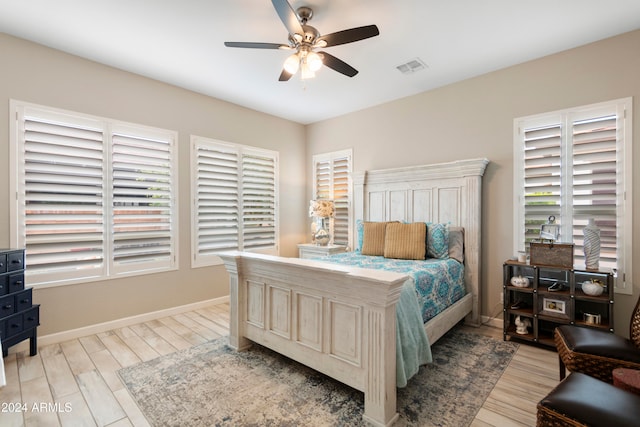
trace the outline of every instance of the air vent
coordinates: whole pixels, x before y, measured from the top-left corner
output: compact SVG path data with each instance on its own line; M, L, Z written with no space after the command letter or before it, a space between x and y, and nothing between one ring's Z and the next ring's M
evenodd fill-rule
M427 68L426 64L419 58L415 58L405 63L400 65L396 67L401 73L406 74L411 74L416 72Z

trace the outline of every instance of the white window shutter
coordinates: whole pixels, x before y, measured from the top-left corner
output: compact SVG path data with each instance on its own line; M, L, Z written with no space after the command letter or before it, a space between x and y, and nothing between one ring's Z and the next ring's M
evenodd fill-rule
M232 250L256 251L277 254L277 213L278 157L276 152L214 140L202 137L192 136L192 193L194 210L192 216L192 250L194 255L192 265L196 267L219 264L220 260L216 253Z
M351 197L350 180L352 156L350 149L336 152L316 155L313 156L314 172L314 190L315 198L320 199L329 199L334 201L334 217L331 222L331 232L333 243L343 245L349 245L350 206Z
M11 144L12 168L11 181L17 192L11 210L12 228L16 230L10 244L26 249L27 276L31 285L80 283L90 280L103 280L118 275L130 275L174 269L176 265L175 243L177 239L175 180L175 132L116 121L12 100L10 104L16 120L12 122Z
M319 160L315 163L315 198L320 199L332 199L332 189L333 163L331 159Z
M30 114L29 109L20 109L21 116L17 119L25 126L19 138L22 151L22 160L18 166L22 181L20 186L23 209L18 210L18 223L22 229L18 246L25 247L29 276L46 275L49 281L63 280L81 271L89 277L103 275L105 270L104 232L104 217L105 195L103 190L104 174L103 130L99 123L86 120L79 123L66 119L65 115L47 114Z
M631 159L632 142L631 97L547 114L516 119L513 124L516 137L514 161L514 194L520 202L515 209L515 250L521 250L526 243L539 237L540 224L545 223L547 215L554 215L561 229L560 241L574 243L574 264L584 269L583 230L592 217L600 230L600 253L599 268L616 271L616 293L630 293L633 262L630 232L633 206L628 195L632 192Z
M175 208L173 189L174 173L172 163L174 142L171 135L162 135L146 134L141 130L131 131L123 128L112 131L112 189L112 240L114 270L119 273L142 268L153 269L162 264L173 263L175 242L173 221Z
M524 149L524 222L525 243L539 237L541 225L548 221L549 216L553 215L556 219L556 223L561 224L561 136L562 128L559 122L547 126L523 129Z
M195 236L196 240L197 256L205 256L214 254L219 251L239 249L239 175L238 167L239 163L237 150L214 145L199 141L196 145L196 177L194 181L196 186L195 211L197 227Z
M276 169L275 158L271 157L245 151L242 157L242 223L243 249L248 250L274 247L276 243L275 239L276 213Z
M350 156L344 156L333 159L333 175L332 190L333 194L331 198L334 200L335 210L335 216L333 222L333 229L334 243L345 245L349 245L349 212L350 200L349 177L351 170L351 161Z
M616 114L600 117L595 117L585 120L577 120L572 123L573 151L572 165L573 187L572 191L573 201L573 240L577 246L576 255L576 260L579 264L584 262L583 249L584 238L583 231L590 217L600 229L601 246L600 259L601 265L616 266L617 188L617 163Z

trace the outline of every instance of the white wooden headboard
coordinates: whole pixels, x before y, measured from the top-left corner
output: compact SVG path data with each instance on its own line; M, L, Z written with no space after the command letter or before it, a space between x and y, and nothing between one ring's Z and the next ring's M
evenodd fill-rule
M464 227L465 263L465 282L468 292L472 292L474 309L468 323L477 325L481 323L480 315L481 307L481 220L482 198L482 177L489 160L482 158L428 165L358 172L353 173L355 219L370 221L388 221L395 220L411 222L435 222Z

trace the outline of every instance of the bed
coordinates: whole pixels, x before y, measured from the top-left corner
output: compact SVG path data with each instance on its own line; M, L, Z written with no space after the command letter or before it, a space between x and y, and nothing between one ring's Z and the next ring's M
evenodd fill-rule
M254 342L261 344L363 392L365 400L364 419L370 424L380 426L392 425L396 419L396 354L397 324L396 310L402 291L410 277L402 272L377 270L306 259L289 258L240 252L220 254L230 277L230 346L239 351L246 349ZM466 294L423 325L431 345L461 320L471 325L480 325L481 290L480 271L482 179L488 159L471 159L438 164L353 173L352 177L355 219L366 222L436 223L462 228L464 232L464 283Z

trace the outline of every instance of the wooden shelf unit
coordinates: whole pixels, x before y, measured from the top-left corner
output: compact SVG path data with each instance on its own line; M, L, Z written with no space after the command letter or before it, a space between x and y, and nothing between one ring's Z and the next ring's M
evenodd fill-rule
M607 330L613 334L614 286L613 275L610 271L600 270L591 270L541 265L532 265L508 259L503 266L503 331L505 340L514 339L526 343L535 344L555 349L553 334L556 327L563 324L570 324ZM582 290L582 283L592 279L600 280L604 285L604 292L598 296L587 295ZM515 321L519 315L521 319L529 319L531 325L526 334L517 334ZM511 284L511 277L524 276L529 280L529 287L518 287ZM550 291L549 288L556 282L562 283L565 287L559 291ZM596 315L600 323L587 322L585 314ZM519 301L525 303L523 307L511 308Z

